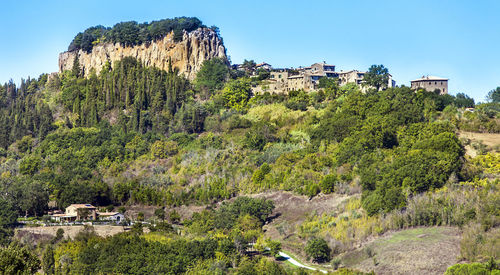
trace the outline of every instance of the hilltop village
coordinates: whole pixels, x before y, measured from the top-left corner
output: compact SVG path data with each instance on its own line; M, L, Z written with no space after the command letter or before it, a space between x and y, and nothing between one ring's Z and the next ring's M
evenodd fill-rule
M258 77L263 73L268 74L267 78L258 85L253 85L252 89L254 94L258 94L268 92L272 94L277 93L287 93L291 91L315 91L320 88L319 82L321 78L337 78L339 86L343 86L352 83L359 87L361 91L365 91L370 87L364 84L364 77L367 72L357 70L339 71L335 71L336 67L335 65L328 64L324 61L320 63L315 63L307 67L291 68L275 68L271 65L265 62L256 65L253 61L247 61L243 64L236 64L232 65L232 69L247 73L254 77ZM448 79L434 76L422 76L422 77L411 81L411 89L424 89L431 91L439 90L439 94L448 94ZM386 88L392 88L396 87L396 82L389 73Z

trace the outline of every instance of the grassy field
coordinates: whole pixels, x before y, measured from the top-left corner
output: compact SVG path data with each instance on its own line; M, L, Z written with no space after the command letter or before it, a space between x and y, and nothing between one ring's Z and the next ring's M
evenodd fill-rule
M460 252L459 245L460 237L458 229L450 227L426 227L403 230L396 232L387 233L371 242L367 243L358 249L340 256L343 265L365 271L375 271L376 274L443 274L447 267L456 263Z

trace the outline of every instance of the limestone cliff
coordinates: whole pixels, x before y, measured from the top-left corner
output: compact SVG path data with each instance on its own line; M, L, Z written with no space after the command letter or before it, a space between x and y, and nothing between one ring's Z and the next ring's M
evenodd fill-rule
M112 64L117 61L129 56L136 58L141 61L147 66L153 66L167 71L170 59L172 63L172 67L177 67L180 73L185 75L188 79L192 80L201 67L203 61L216 57L227 59L225 48L221 39L213 30L206 28L200 28L189 33L185 32L181 41L175 42L173 38L173 31L162 39L146 44L138 45L131 47L124 47L117 43L99 44L93 47L92 52L88 53L82 50L61 53L59 57L59 72L66 70L72 70L74 59L78 55L80 65L86 77L93 67L98 74L107 60Z

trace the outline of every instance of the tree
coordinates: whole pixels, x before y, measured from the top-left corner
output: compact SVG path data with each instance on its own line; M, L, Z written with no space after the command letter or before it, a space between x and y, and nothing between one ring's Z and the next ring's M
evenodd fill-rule
M163 141L159 140L152 144L151 149L150 149L152 157L155 159L165 159L173 155L177 154L178 150L178 146L177 142L173 141Z
M316 237L309 240L306 245L305 250L307 256L312 258L314 260L313 261L321 263L322 262L329 261L330 257L331 250L328 245L326 241L324 239L318 238L317 239Z
M500 87L497 87L497 88L490 91L487 96L487 100L491 102L498 103L500 103Z
M322 192L325 194L333 193L335 189L335 185L337 182L337 177L335 174L331 174L323 177L323 178L320 182L320 187Z
M229 73L229 69L226 63L223 59L219 58L212 58L214 59L207 60L203 62L202 66L198 72L195 81L194 81L196 89L201 92L203 99L208 99L213 92L223 88L225 80L227 79Z
M8 247L0 248L0 269L3 274L35 274L40 267L40 262L37 256L30 251L26 248L15 244L13 244Z
M1 198L0 199L0 227L7 228L7 227L11 227L16 224L17 220L17 213L15 209L12 204L8 201Z
M364 85L366 86L370 86L376 88L377 91L387 88L388 83L389 79L389 72L387 68L386 68L382 65L372 65L369 69L364 76L363 81Z
M266 245L270 252L271 256L274 256L280 252L281 248L281 242L272 240L271 239L267 239L266 241Z
M245 59L242 65L242 66L245 70L248 73L253 72L255 70L256 64L254 60L247 60Z
M43 253L42 260L42 266L44 273L50 275L55 273L55 268L54 251L52 245L48 245L45 249Z
M81 69L79 61L79 59L78 55L75 55L73 62L72 69L72 75L76 77L79 77L81 73Z
M252 94L249 80L245 78L246 79L241 79L233 80L229 81L225 86L222 92L222 96L224 103L225 107L231 108L237 110L241 110L245 108Z
M465 107L466 108L473 108L475 105L474 99L463 93L457 93L457 94L454 101L455 102L455 106L459 108Z
M324 91L326 95L329 99L334 99L338 97L339 95L339 85L338 78L321 77L319 80L319 85L317 86L321 89L324 89Z
M90 212L89 209L85 208L78 208L77 210L77 214L80 220L85 220L90 216Z

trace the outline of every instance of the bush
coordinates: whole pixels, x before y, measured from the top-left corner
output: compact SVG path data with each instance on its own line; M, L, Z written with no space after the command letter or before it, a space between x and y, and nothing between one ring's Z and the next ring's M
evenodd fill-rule
M335 184L337 183L337 179L338 180L336 175L330 174L332 175L327 175L323 177L323 178L320 182L320 187L322 192L325 194L333 193L335 190Z
M178 150L178 144L174 141L159 141L161 140L154 142L150 149L152 157L156 159L165 159L169 157L170 156L177 154Z
M314 261L320 263L324 262L329 261L330 257L331 250L325 240L320 238L313 238L308 241L306 245L305 250L307 256L312 258L313 260Z
M262 121L253 125L250 130L246 132L245 137L243 141L244 145L252 149L261 151L267 143L275 140L274 134L276 130L274 126L267 122Z
M446 270L445 275L479 275L500 274L499 270L496 266L494 267L490 267L491 269L488 268L485 264L477 263L470 263L468 264L456 264L450 267Z

